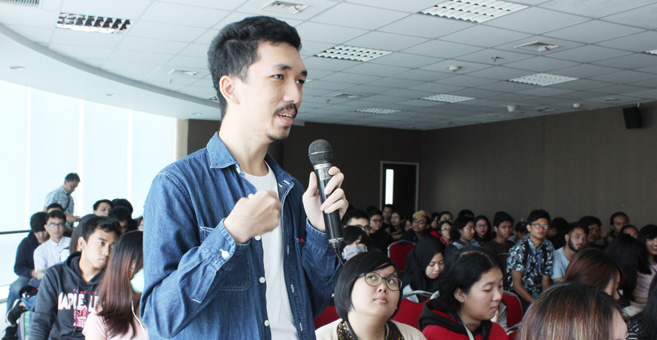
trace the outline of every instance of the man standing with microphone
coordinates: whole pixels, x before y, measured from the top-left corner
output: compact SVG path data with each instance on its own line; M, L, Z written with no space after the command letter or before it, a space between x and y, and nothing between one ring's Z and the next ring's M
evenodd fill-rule
M210 68L222 109L221 127L205 148L165 168L154 179L145 207L144 254L145 289L141 301L141 313L151 338L203 339L314 339L313 320L327 305L337 279L338 259L328 246L323 214L338 211L343 215L348 204L341 186L344 176L335 166L328 171L332 177L326 185L325 192L331 195L322 204L315 174L311 172L307 190L295 179L281 169L267 153L269 144L286 138L301 104L302 87L308 73L299 55L300 39L295 29L282 21L269 17L252 17L225 27L214 40L208 53Z

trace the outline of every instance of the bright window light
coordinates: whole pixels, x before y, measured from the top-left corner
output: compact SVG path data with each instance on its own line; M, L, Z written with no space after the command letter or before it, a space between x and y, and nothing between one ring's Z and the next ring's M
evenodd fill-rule
M394 175L394 170L392 169L386 169L385 178L385 204L394 204L393 201Z

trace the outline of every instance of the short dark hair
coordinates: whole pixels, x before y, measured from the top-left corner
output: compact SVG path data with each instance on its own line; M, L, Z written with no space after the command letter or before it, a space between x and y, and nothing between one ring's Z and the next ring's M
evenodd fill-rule
M272 17L264 16L247 17L241 21L232 23L224 27L213 40L208 52L209 66L212 77L213 85L216 89L222 115L222 119L226 112L227 103L219 88L219 81L223 75L236 76L243 81L246 81L248 68L259 59L258 46L260 42L270 42L275 44L283 42L288 43L298 50L301 48L301 41L296 29L285 22Z
M461 209L463 210L459 211L457 218L466 217L470 217L474 218L474 216L475 216L473 211L469 209Z
M362 229L356 226L346 226L343 230L343 243L342 248L353 243L359 239L361 240L361 243L365 244L368 248L369 251L371 247L370 240L366 232Z
M54 209L58 209L62 211L64 210L63 206L61 204L54 202L56 203L52 203L46 207L46 210Z
M500 211L494 214L493 225L495 227L499 227L500 224L506 221L509 221L512 225L514 224L514 220L512 216L508 213L504 211Z
M625 230L632 228L636 230L637 230L638 233L639 229L639 227L638 229L635 225L629 224L625 225L625 226L621 228L620 233L621 234L623 234Z
M354 284L361 274L392 266L395 271L395 276L400 277L399 270L392 260L382 253L377 251L358 254L345 263L342 269L337 282L334 293L334 302L338 316L344 320L348 320L348 313L354 305L351 298ZM400 295L397 304L398 309L402 299L402 292L400 287L399 293Z
M116 233L117 237L121 235L119 222L115 219L110 217L100 216L94 216L89 219L83 224L79 226L80 230L80 237L84 239L86 243L90 237L98 228L108 233L112 232Z
M351 219L356 218L361 218L368 219L369 221L369 217L364 211L357 209L353 209L348 211L347 211L343 217L342 222L343 225L347 226L347 224Z
M602 224L600 219L596 217L592 216L585 216L581 218L580 218L578 222L579 225L583 227L588 229L589 226L596 224L602 228Z
M35 233L45 231L46 218L47 214L46 212L38 212L34 214L33 214L30 219L30 227L32 232Z
M80 182L80 178L77 173L70 173L66 175L65 180L67 182L75 181Z
M47 223L49 219L53 218L60 219L66 221L66 216L63 211L58 210L54 210L46 214L45 222Z
M378 215L382 215L382 211L377 208L371 208L367 210L368 220L372 218L374 216Z
M121 206L126 208L129 210L130 214L132 214L134 210L132 205L127 199L121 198L116 198L111 201L111 205L113 209L114 208Z
M132 220L131 213L126 207L123 206L119 206L114 208L109 212L108 216L114 218L118 221L128 221L128 222Z
M460 231L465 227L466 227L469 222L473 222L474 224L474 218L466 216L460 216L453 222L453 226L450 232L450 235L453 241L460 239Z
M568 235L572 235L572 234L575 230L576 229L582 229L587 236L588 236L589 232L589 229L585 226L583 226L577 223L571 223L573 224L569 224L569 226L567 232Z
M97 201L93 204L93 209L94 211L98 209L100 205L100 204L105 203L109 204L111 209L112 205L112 202L110 200L106 199L102 199Z
M614 224L614 219L619 216L625 216L629 223L629 217L624 212L620 211L619 211L612 214L609 220L610 221L609 224L612 225Z
M526 233L527 231L528 233L527 228L528 223L524 221L520 221L515 224L514 229L515 232L521 232Z
M542 218L547 219L549 224L551 220L550 216L548 212L542 209L537 209L531 211L527 219L527 223L530 224L537 220Z
M461 303L455 298L454 294L458 288L464 293L468 294L472 286L480 279L482 275L496 268L501 271L501 266L496 257L481 247L469 246L465 246L454 253L447 258L446 265L438 279L438 289L440 293L436 303L441 306L446 313L457 313L461 307Z

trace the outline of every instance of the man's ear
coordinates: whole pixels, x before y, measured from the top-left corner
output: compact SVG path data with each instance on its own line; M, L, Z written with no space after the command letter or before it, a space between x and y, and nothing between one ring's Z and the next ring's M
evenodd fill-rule
M221 94L225 99L227 103L239 104L239 100L236 94L236 84L237 80L230 76L225 75L220 78L219 83L219 90Z
M86 243L83 237L79 237L77 241L77 249L78 251L82 251L86 245Z

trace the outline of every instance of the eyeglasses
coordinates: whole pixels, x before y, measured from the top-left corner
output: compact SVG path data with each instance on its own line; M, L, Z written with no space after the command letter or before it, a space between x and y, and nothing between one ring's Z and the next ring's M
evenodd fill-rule
M372 229L371 226L367 225L364 226L359 224L354 224L356 225L348 225L351 226L355 226L361 228L362 230L369 231Z
M375 272L371 272L367 273L363 273L358 276L360 277L364 277L367 284L372 287L378 287L384 279L387 287L391 290L396 291L400 289L401 285L401 281L398 277L394 276L383 277L379 274Z
M50 227L64 227L65 225L65 223L48 223L47 226Z
M547 230L550 227L549 224L533 223L530 225L536 229L538 229L542 227L542 228Z

